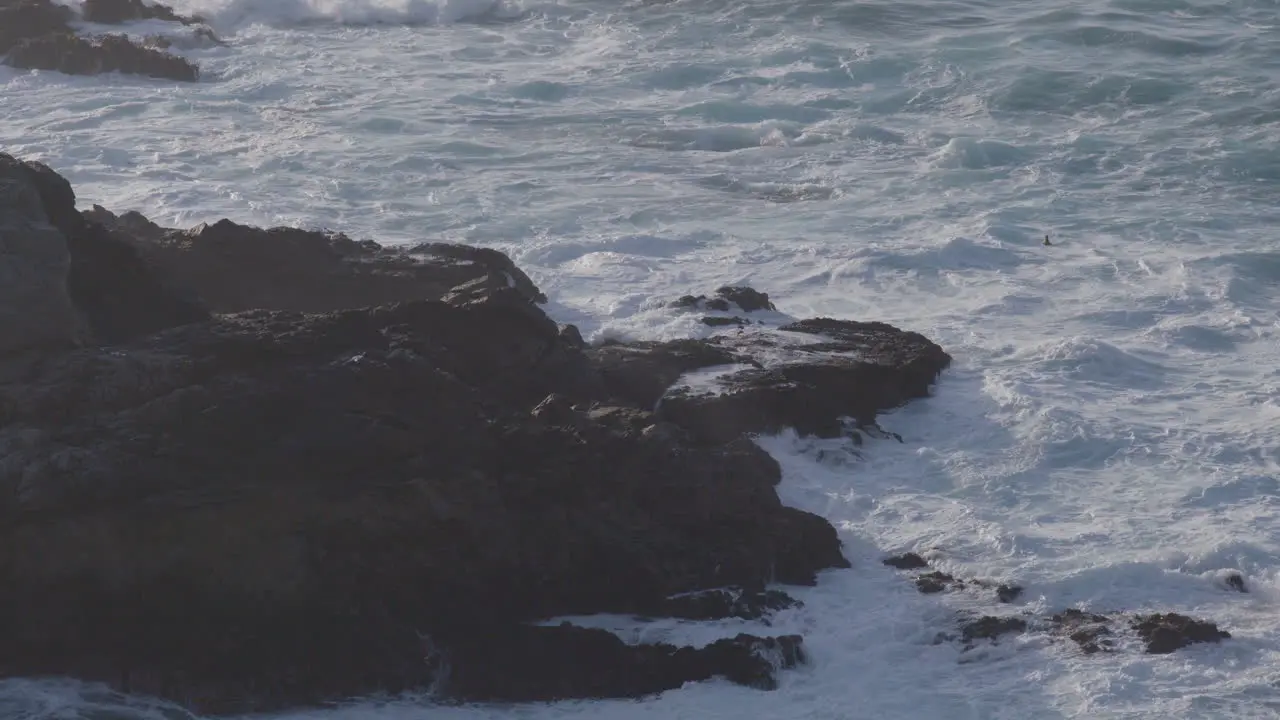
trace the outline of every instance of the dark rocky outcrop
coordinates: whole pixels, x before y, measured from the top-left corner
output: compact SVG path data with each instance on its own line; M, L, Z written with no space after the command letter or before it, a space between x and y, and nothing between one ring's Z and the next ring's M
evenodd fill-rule
M523 297L543 303L546 299L530 279L502 254L490 249L427 243L410 249L385 248L372 241L356 241L343 234L281 227L266 230L223 220L186 230L163 229L136 212L118 216L96 205L84 215L108 228L116 238L135 247L160 274L175 285L189 290L214 312L227 313L263 308L304 312L325 312L426 298L441 298L453 288L493 274L497 287L509 285Z
M746 433L770 433L789 427L803 434L830 438L848 434L851 426L872 426L878 413L898 406L908 400L927 396L932 381L952 360L940 347L918 334L903 332L885 324L819 319L797 322L780 328L782 333L745 331L711 339L708 343L725 348L730 364L753 366L730 370L711 387L675 387L663 397L658 411L662 418L683 426L703 442L722 443Z
M1177 613L1159 613L1135 617L1131 624L1145 643L1147 654L1167 654L1195 643L1215 643L1231 637L1230 633L1220 630L1217 625L1211 622L1197 620Z
M224 221L184 231L161 228L135 213L77 212L72 188L51 169L0 155L0 261L40 275L21 295L41 301L57 332L22 325L0 356L0 676L66 674L169 698L206 713L260 711L437 683L447 697L499 700L636 696L715 676L767 690L777 670L802 662L801 638L739 636L699 648L625 644L601 631L531 625L551 617L605 612L687 618L762 618L795 602L770 584L812 585L823 569L848 567L834 527L816 515L782 505L776 493L780 466L743 433L833 427L846 415L873 422L876 411L923 395L949 359L935 344L885 326L823 320L783 333L762 329L705 341L587 345L571 326L560 327L538 307L544 296L507 258L493 251L449 245L395 250L329 233L251 228ZM730 373L719 400L667 392L683 373L733 363L792 379L788 385ZM748 413L723 428L718 401ZM794 401L795 393L831 396L806 408Z
M763 618L777 611L800 606L799 602L780 590L749 591L741 588L723 588L711 590L700 591L671 596L665 599L647 615L697 620L711 620L731 617L752 620Z
M1237 572L1233 572L1226 575L1223 581L1226 587L1237 592L1243 593L1247 593L1248 589L1244 579L1243 575Z
M541 701L598 696L639 697L720 675L733 682L764 690L776 689L775 670L793 668L805 660L799 637L794 635L763 639L746 635L720 640L701 648L680 648L663 643L630 648L609 632L574 627L567 624L556 627L525 627L499 634L479 634L446 658L454 667L446 682L447 693L458 699L478 701Z
M729 312L735 309L743 313L748 313L765 310L775 311L776 307L769 299L767 294L746 286L726 286L718 289L710 299L705 295L685 295L670 303L669 307L683 310ZM738 316L706 316L701 319L702 324L712 327L717 327L750 325L751 321Z
M930 594L939 593L951 587L963 587L963 583L957 580L950 574L939 571L932 571L920 575L916 577L916 584L917 588L921 593Z
M93 75L108 72L119 72L194 83L200 75L197 66L183 58L140 45L123 35L106 35L89 38L66 32L46 34L21 40L9 52L6 63L16 68L52 70L75 75Z
M913 552L909 552L904 554L886 558L882 561L884 565L903 570L918 569L928 567L928 563L919 555Z
M4 63L17 68L51 70L69 74L88 75L110 72L119 72L194 83L199 77L199 67L184 58L138 43L124 35L111 34L88 37L77 35L71 25L76 16L72 9L51 0L0 0L0 55L6 55ZM199 20L180 16L166 6L145 4L139 0L86 0L82 9L83 17L89 21L114 24L135 19L160 19L190 24ZM204 29L206 36L216 39L211 30Z
M1112 651L1115 647L1113 626L1120 614L1109 616L1070 608L1040 619L982 617L975 621L962 621L961 638L968 647L977 638L993 639L998 635L1023 631L1033 626L1055 636L1068 638L1077 644L1085 654ZM1176 613L1133 616L1128 623L1144 641L1147 653L1155 654L1170 653L1194 643L1218 641L1232 637L1211 622L1195 620ZM931 570L916 575L914 581L918 590L925 594L965 590L970 587L994 588L999 603L1014 603L1025 591L1020 585L977 579L961 580L946 572ZM885 557L883 564L901 570L916 570L929 567L928 562L917 553ZM956 639L953 634L944 633L939 636L939 641ZM1231 574L1225 582L1230 583Z
M1049 623L1051 632L1065 636L1077 644L1086 655L1101 652L1110 652L1115 644L1112 639L1113 633L1109 626L1110 618L1105 616L1072 608L1050 616Z
M967 644L971 644L975 641L981 639L996 641L1002 635L1024 632L1029 625L1023 618L1010 617L983 616L977 619L963 623L961 627L961 639Z
M118 24L130 21L152 19L192 24L204 21L197 17L191 18L177 14L172 8L161 4L151 4L138 0L84 0L82 7L82 16L86 21L107 24Z
M710 299L705 295L685 295L670 304L672 308L696 310L710 310L728 312L735 307L740 311L746 313L762 310L777 310L767 294L746 286L726 286L718 289Z

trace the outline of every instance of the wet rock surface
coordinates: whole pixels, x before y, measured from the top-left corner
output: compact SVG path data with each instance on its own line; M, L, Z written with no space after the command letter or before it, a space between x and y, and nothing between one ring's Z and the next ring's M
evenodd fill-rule
M977 619L964 623L961 627L961 638L964 643L971 645L974 641L982 639L996 641L1003 635L1020 633L1026 630L1028 626L1027 621L1021 618L1013 617L983 616Z
M657 644L629 647L609 632L574 627L566 624L555 627L525 627L495 636L480 636L446 658L457 670L450 671L444 690L454 698L475 701L545 701L596 696L639 697L718 676L746 686L764 690L776 689L775 668L791 669L805 661L801 637L792 635L764 639L746 635L720 640L701 648Z
M199 19L180 16L164 5L143 3L139 0L85 0L78 15L72 8L49 0L0 0L0 55L4 55L4 63L16 68L48 70L78 75L91 75L109 72L117 72L192 83L199 79L199 66L181 57L156 48L156 43L139 43L122 34L87 36L78 35L70 24L79 17L91 22L114 25L133 20L152 19L177 22L187 25L198 23ZM210 28L199 28L202 37L218 41Z
M887 566L902 570L918 569L928 567L928 562L918 554L911 552L903 554L886 558L881 562Z
M0 228L8 228L5 262L41 268L47 282L32 290L62 315L53 338L30 333L0 357L0 605L0 670L5 676L68 675L172 699L207 714L263 711L440 683L448 697L505 700L637 696L716 676L753 687L773 688L775 671L803 662L802 638L740 635L700 648L625 644L603 631L530 624L558 616L611 613L690 619L765 618L796 603L772 585L810 585L823 569L849 567L834 527L819 516L782 505L775 491L781 468L746 435L785 427L828 428L922 396L950 358L922 337L883 326L828 320L705 340L587 346L573 327L556 325L539 307L546 297L505 256L490 250L435 244L401 251L331 233L252 228L223 221L185 231L159 227L137 213L77 212L73 189L50 169L1 156ZM686 373L725 364L781 373L767 378L729 374L726 391L673 410L668 389ZM719 403L749 416L718 429ZM834 398L804 408L794 396Z
M1215 643L1231 637L1230 633L1220 630L1213 622L1201 621L1175 613L1159 613L1136 617L1132 622L1132 626L1143 640L1148 654L1167 654L1196 643Z
M1162 613L1132 616L1124 613L1093 613L1074 607L1046 616L1009 617L983 616L975 620L961 620L959 637L949 633L940 633L938 642L960 639L968 649L976 639L995 639L1001 635L1030 631L1042 631L1054 636L1071 640L1087 655L1116 650L1117 627L1125 624L1140 637L1148 654L1167 654L1196 643L1211 643L1231 638L1230 633L1219 629L1215 623L1195 619L1175 613ZM994 589L998 603L1012 603L1022 597L1025 589L1018 585L978 579L962 580L942 571L929 570L915 575L914 581L920 593L929 594L967 590L971 588ZM915 552L883 558L882 564L902 571L928 569L929 563Z

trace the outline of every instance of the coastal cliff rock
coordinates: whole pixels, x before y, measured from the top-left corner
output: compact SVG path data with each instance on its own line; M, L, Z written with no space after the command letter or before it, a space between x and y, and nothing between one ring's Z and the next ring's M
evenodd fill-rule
M0 356L28 350L74 345L81 339L82 327L68 292L67 281L71 260L66 241L46 212L36 181L44 167L34 163L25 163L5 155L0 155L0 202L4 210L0 217L0 329Z
M16 68L50 70L79 75L119 72L193 83L199 79L199 67L182 57L140 44L122 34L79 36L71 24L78 16L71 7L49 0L0 0L0 52L6 64ZM144 3L139 0L86 0L79 14L86 21L108 24L117 24L132 20L153 19L177 22L187 25L197 23L200 19L182 17L165 5ZM210 29L203 28L199 31L205 36L217 40Z
M764 690L774 686L774 672L803 663L803 638L738 636L701 649L625 644L606 631L535 623L567 614L624 613L650 617L756 617L795 603L771 584L813 585L823 569L848 567L835 530L821 517L782 505L775 491L780 466L748 436L789 426L826 433L922 395L950 358L924 337L883 326L820 319L782 331L756 327L698 342L589 345L542 313L542 292L504 256L491 250L434 244L401 251L326 233L249 228L224 221L186 231L160 228L135 213L77 212L72 188L52 171L1 155L0 228L26 228L0 258L13 273L43 273L38 294L60 319L59 346L0 374L0 638L0 676L68 675L172 699L204 713L238 713L291 707L375 692L435 687L444 697L509 701L638 696L717 676ZM715 382L690 395L688 372L710 370ZM30 329L21 347L43 347Z

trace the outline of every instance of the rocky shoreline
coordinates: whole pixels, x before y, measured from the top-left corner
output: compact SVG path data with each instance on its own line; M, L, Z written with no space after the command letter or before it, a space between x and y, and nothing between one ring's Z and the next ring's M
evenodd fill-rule
M220 40L201 18L181 16L165 5L145 3L141 0L83 0L78 9L49 0L0 0L0 52L5 64L16 68L49 70L76 75L93 75L110 71L194 83L200 78L199 66L167 50L173 41L163 37L149 36L140 42L118 33L79 35L73 25L78 21L108 25L118 25L139 20L160 20L192 27L191 38L198 43L220 44Z
M822 437L859 436L884 411L925 396L952 358L930 339L888 325L817 318L774 327L749 319L772 306L765 294L741 287L673 300L681 309L732 311L736 326L706 340L590 344L543 313L544 294L508 257L492 250L440 243L394 249L332 233L246 227L227 220L186 230L161 228L138 214L78 209L72 187L49 167L0 154L0 404L0 646L0 676L65 675L170 699L202 713L269 711L368 694L432 688L444 699L505 701L642 696L717 676L762 690L776 687L776 672L805 663L803 637L739 635L701 648L626 644L607 631L538 623L557 616L610 613L697 619L760 618L797 602L778 586L814 584L822 570L850 567L834 528L822 517L782 505L776 493L781 468L750 437L788 427ZM1144 633L1212 642L1225 635L1171 615L1145 619ZM960 631L966 644L1028 628L1026 619L981 618ZM936 572L921 591L947 591L959 581ZM1082 633L1102 622L1066 614L1060 624ZM902 570L926 568L923 557L891 559ZM1001 600L1016 598L1015 586L999 586Z

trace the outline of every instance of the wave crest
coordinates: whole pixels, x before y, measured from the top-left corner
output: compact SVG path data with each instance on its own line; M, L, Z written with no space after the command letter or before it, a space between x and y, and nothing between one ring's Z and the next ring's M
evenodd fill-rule
M176 9L205 18L213 25L225 28L261 24L283 27L322 24L334 24L352 26L381 25L440 25L484 18L509 19L522 16L525 11L521 0L273 0L269 4L257 0L188 0L174 3Z

